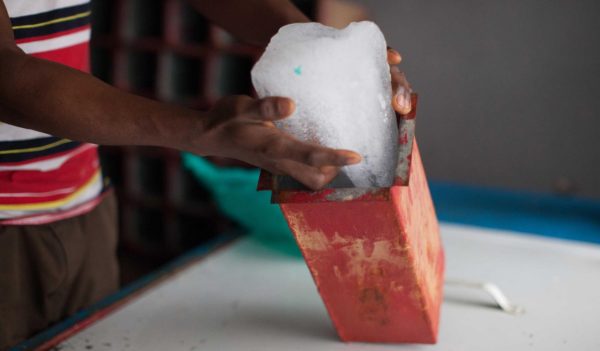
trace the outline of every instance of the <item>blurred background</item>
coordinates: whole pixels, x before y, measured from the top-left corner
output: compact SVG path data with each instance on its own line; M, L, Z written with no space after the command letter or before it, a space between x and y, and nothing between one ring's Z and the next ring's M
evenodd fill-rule
M418 136L429 176L434 179L499 187L600 198L600 84L596 83L600 75L600 2L591 0L570 0L444 1L404 1L358 0L369 11L369 17L378 23L390 45L403 53L404 61L402 65L414 87L422 96L418 124Z
M587 235L589 240L600 242L600 121L596 118L600 110L600 39L600 2L588 0L516 1L450 1L317 0L294 2L312 19L340 28L352 21L367 19L377 22L391 45L403 54L402 67L420 98L417 125L417 135L439 217L443 220L493 226L554 236ZM182 0L97 0L93 2L92 68L97 77L119 88L148 97L206 110L220 97L232 94L253 94L249 71L262 51L239 42L204 19ZM243 223L225 210L210 182L198 180L176 151L150 147L101 147L103 166L117 189L121 211L121 255L124 284L153 269L177 255ZM217 170L242 169L253 194L257 172L233 160L211 159Z

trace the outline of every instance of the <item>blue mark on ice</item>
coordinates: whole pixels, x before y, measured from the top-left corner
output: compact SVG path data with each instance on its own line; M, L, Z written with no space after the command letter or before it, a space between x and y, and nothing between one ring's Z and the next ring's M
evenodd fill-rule
M298 66L294 68L294 73L299 76L302 74L302 66Z

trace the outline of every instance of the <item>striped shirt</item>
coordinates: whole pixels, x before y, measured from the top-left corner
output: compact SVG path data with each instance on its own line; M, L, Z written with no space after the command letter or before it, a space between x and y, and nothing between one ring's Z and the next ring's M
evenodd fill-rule
M0 122L0 225L43 224L85 213L94 208L100 200L103 186L96 145L56 137L36 131L22 128ZM60 63L85 72L89 72L90 7L89 0L4 0L11 21L16 43L26 53L32 56Z

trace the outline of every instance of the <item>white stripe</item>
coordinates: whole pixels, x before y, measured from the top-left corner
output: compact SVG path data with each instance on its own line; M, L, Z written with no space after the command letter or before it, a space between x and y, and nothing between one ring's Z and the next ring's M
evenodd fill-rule
M56 195L64 194L68 194L73 192L78 188L76 187L71 187L67 188L59 189L52 191L45 192L31 193L0 193L0 197L42 197Z
M84 144L68 153L57 157L35 162L27 163L20 165L2 165L0 162L0 171L34 170L41 171L49 171L57 169L63 165L66 161L84 151L97 147L97 145L93 144Z
M88 42L90 38L91 31L88 27L87 29L59 37L36 41L18 44L18 45L24 52L28 54L44 52L65 48Z
M26 163L21 165L7 166L3 166L0 162L0 171L16 171L35 170L44 172L57 169L68 159L72 156L68 154L54 158L52 158L41 161L30 163Z
M63 8L84 4L89 2L89 0L4 0L4 4L6 5L8 11L9 17L17 17L41 13Z
M18 218L1 220L0 223L11 225L36 225L45 224L85 214L95 208L103 199L99 197L77 206L76 206L69 210L57 212L49 214L40 214Z
M48 134L29 129L23 128L0 122L0 141L6 141L27 140L41 138L50 136ZM0 116L0 120L2 119Z

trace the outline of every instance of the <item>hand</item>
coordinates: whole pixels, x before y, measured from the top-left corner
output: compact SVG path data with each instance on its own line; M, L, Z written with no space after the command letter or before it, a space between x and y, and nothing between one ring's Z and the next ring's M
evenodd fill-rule
M406 79L405 74L396 66L402 61L401 55L395 50L388 47L387 54L388 62L390 66L390 70L392 85L392 106L396 112L402 115L408 114L412 109L410 96L412 92L410 85Z
M282 97L268 97L261 99L256 99L246 96L230 96L220 100L208 114L205 126L205 134L201 138L203 144L196 153L235 158L267 170L275 174L288 174L310 188L315 190L321 188L331 181L337 174L342 166L359 163L361 159L360 155L352 151L331 149L314 144L303 142L276 128L273 122L287 117L292 114L295 108L294 102L290 99Z

